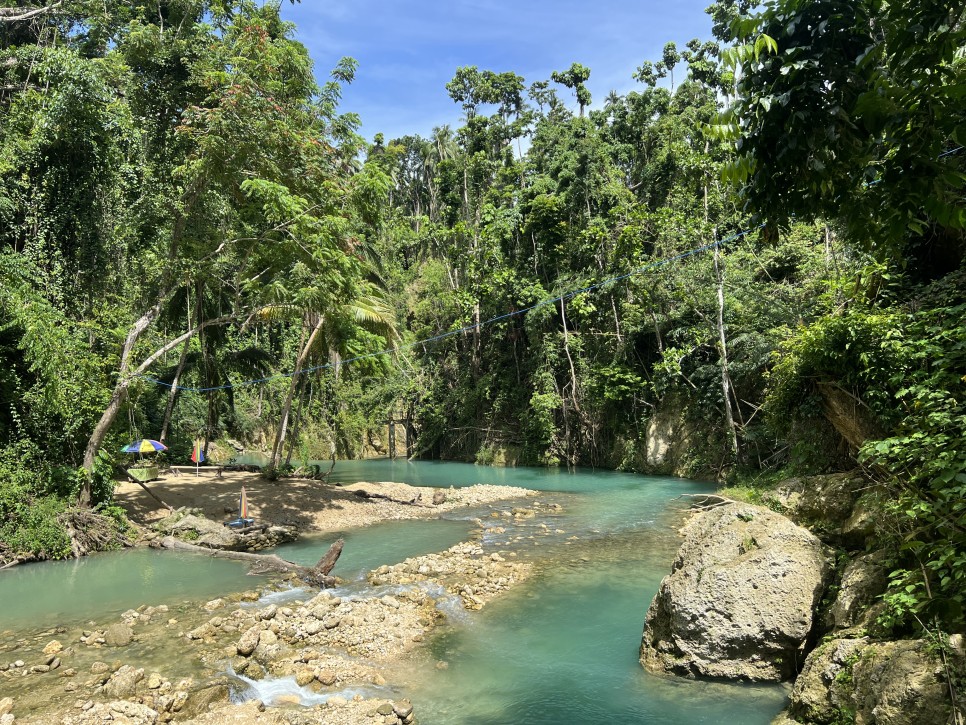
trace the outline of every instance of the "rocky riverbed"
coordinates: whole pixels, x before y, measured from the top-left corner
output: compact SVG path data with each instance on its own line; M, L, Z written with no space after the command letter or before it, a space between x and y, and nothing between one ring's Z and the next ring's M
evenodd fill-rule
M137 725L176 721L207 723L382 723L390 725L414 723L419 708L401 697L394 683L398 673L416 659L425 659L424 644L436 628L454 617L464 617L530 576L534 566L517 555L512 539L502 543L499 554L483 549L483 532L503 529L502 522L525 521L560 506L533 500L534 493L512 487L478 486L433 493L400 484L358 484L357 488L389 498L360 497L348 486L348 500L370 510L352 521L434 515L441 511L524 496L532 498L492 507L493 520L481 521L470 539L445 551L374 569L357 593L305 590L276 605L270 598L292 584L283 580L266 587L209 601L146 605L124 612L117 621L87 623L81 627L59 627L31 633L0 631L0 723L59 723L81 725L107 722ZM425 506L412 506L425 496Z

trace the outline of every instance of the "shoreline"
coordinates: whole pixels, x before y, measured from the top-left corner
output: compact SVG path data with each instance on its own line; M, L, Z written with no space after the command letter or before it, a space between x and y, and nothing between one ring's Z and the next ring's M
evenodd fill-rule
M0 681L13 697L9 705L18 722L86 725L107 720L140 725L174 721L288 723L295 712L300 722L339 725L374 722L407 725L416 717L411 702L398 700L396 676L414 656L423 659L429 637L457 611L459 620L529 578L534 568L508 547L497 553L483 550L484 521L467 539L446 550L370 570L365 590L356 594L308 590L296 600L277 604L259 600L285 587L285 576L254 590L189 605L141 605L111 622L87 622L82 629L62 627L20 634L0 648L0 660L19 658L0 666ZM464 488L435 489L437 504L432 504L434 490L395 483L328 484L299 478L270 482L256 474L230 473L223 478L184 476L152 482L151 490L167 503L200 509L216 521L231 518L228 503L245 484L252 516L262 523L288 523L311 535L358 528L382 521L431 518L456 509L491 506L491 516L523 520L560 506L532 500L539 492L515 487L481 485ZM131 513L132 522L146 529L169 513L135 484L118 485L115 501ZM288 690L270 704L257 698L235 704L242 681L229 672L260 682L285 683Z
M517 487L482 484L461 488L441 488L419 487L397 482L358 482L350 484L335 484L306 478L288 478L271 481L257 473L225 472L222 476L183 474L179 476L166 475L148 484L153 493L175 509L183 508L196 509L215 522L227 521L238 515L238 501L242 485L246 490L249 514L259 524L294 526L302 533L333 533L349 528L357 528L384 521L427 518L466 507L535 496L538 492ZM114 495L114 503L125 509L131 522L147 529L171 513L147 494L137 483L118 482Z

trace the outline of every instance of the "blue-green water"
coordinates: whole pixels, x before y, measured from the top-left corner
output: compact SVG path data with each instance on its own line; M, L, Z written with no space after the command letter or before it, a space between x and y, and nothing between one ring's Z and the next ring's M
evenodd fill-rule
M245 576L245 567L239 563L179 552L161 551L140 548L131 551L104 553L76 560L23 565L9 571L0 572L0 629L41 628L73 624L91 619L102 620L139 605L171 604L186 600L213 599L227 592L244 590L257 584L260 580Z
M452 629L433 643L433 656L447 667L415 682L412 695L423 721L437 725L503 725L557 723L659 723L664 724L717 723L744 724L768 723L784 705L785 695L783 688L739 686L661 678L646 673L637 662L644 612L662 576L651 550L650 536L634 533L578 553L589 555L552 567L503 598L490 603L469 625Z
M385 564L392 565L411 557L430 553L445 549L467 539L473 524L465 520L413 520L379 524L355 530L321 536L304 537L298 541L278 547L274 552L286 560L305 565L314 565L336 539L343 537L345 544L335 572L343 579L358 579L366 572Z
M560 504L560 510L542 509L536 518L520 520L488 516L489 508L450 512L445 520L392 522L345 532L346 547L335 573L356 580L363 571L447 547L465 538L481 516L486 530L482 541L488 550L505 552L508 543L535 562L539 572L530 580L438 634L429 645L428 661L407 663L402 691L416 702L420 721L429 725L577 723L731 723L753 725L768 723L783 706L785 691L778 687L753 687L662 679L645 673L637 661L645 610L677 551L680 495L708 491L709 485L685 480L590 470L506 469L460 464L380 460L338 463L329 482L396 481L437 488L460 487L481 483L519 486L543 491L538 500ZM0 573L0 630L49 626L91 618L107 621L111 613L144 604L172 603L187 599L201 601L258 585L239 563L173 553L141 550L93 557L77 562L26 566ZM336 535L305 540L280 550L281 556L303 563L315 563ZM504 510L515 504L498 504Z

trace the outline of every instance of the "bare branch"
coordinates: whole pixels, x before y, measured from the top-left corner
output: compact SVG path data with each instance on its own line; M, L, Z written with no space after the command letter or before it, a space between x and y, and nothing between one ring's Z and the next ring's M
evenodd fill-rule
M8 23L19 22L31 19L38 16L52 12L57 9L62 5L62 0L59 0L47 6L36 8L21 7L5 8L0 8L0 23Z

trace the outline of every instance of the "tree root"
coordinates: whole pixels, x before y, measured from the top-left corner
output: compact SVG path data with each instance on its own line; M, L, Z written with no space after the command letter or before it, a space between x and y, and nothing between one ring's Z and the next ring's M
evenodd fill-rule
M696 500L691 504L691 508L695 509L708 510L722 506L730 505L736 503L735 501L726 497L715 494L682 494L677 498L692 498Z
M132 542L119 532L115 520L107 516L102 515L85 508L72 508L58 515L58 521L65 529L69 538L72 552L75 558L79 558L92 552L133 546Z

